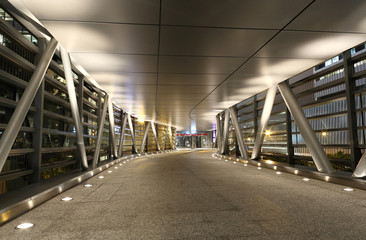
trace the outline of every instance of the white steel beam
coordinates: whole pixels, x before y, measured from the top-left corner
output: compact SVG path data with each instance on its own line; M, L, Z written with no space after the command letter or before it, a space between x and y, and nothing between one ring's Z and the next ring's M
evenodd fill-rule
M258 159L260 153L264 138L266 129L267 128L271 113L277 90L277 86L272 86L274 87L269 88L267 92L261 117L260 124L257 131L257 135L255 139L255 142L252 154L251 159Z
M160 145L159 144L156 130L155 125L152 121L151 124L152 130L155 138L156 144L156 148L157 146L158 151L160 151Z
M31 77L27 87L24 91L21 98L18 103L8 124L1 137L0 142L0 173L4 165L24 120L40 86L44 78L46 72L51 61L58 43L53 37L49 43L42 56L36 68Z
M146 141L149 131L151 124L151 122L147 122L147 123L144 134L140 149L140 154L143 153L144 149L144 148Z
M123 147L124 135L126 127L127 119L127 114L123 114L123 119L120 138L120 142L119 147L118 156L121 157L123 152Z
M97 132L97 138L95 150L92 165L92 167L95 168L99 160L99 157L102 140L103 134L104 124L107 110L108 104L108 95L105 95L103 108L101 113L100 119Z
M220 115L219 113L216 117L216 142L218 150L219 151L221 151L221 140L222 142L221 135L221 124Z
M115 135L115 127L114 116L112 100L109 96L108 99L108 107L109 121L110 135L112 140L112 144L113 154L116 159L118 152L117 154L117 149Z
M366 176L366 152L364 153L363 154L352 175L354 177L358 177L358 178Z
M335 172L321 145L313 130L303 112L302 109L298 103L296 98L292 92L287 82L283 82L277 85L283 98L296 123L313 159L314 162L319 172L323 172L329 174Z
M67 87L71 109L72 115L74 122L76 131L77 143L78 148L80 153L82 166L84 169L88 169L88 165L85 147L84 143L83 132L80 116L77 99L75 90L74 81L72 73L72 69L69 54L64 47L60 46L60 49L62 61L64 69L65 78L66 78Z
M133 143L133 147L132 151L133 153L137 153L136 143L135 138L135 134L133 126L132 121L130 114L127 113L127 117L129 125L130 130Z
M224 154L228 140L229 123L230 114L229 113L229 109L226 109L225 112L224 127L223 131L222 144L220 153L223 154Z
M249 157L245 143L242 136L240 127L238 121L236 109L233 108L235 107L230 107L229 109L232 121L235 129L236 137L239 147L241 155L244 159L248 159Z

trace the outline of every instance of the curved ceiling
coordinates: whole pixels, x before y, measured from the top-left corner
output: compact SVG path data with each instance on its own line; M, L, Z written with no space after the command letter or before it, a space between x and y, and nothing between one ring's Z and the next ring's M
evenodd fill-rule
M121 108L140 118L171 124L182 130L190 129L193 120L198 130L213 129L216 113L322 62L349 48L366 41L366 2L362 0L275 0L227 0L97 0L10 0L15 6L21 4L33 14L59 41L71 54L110 95Z

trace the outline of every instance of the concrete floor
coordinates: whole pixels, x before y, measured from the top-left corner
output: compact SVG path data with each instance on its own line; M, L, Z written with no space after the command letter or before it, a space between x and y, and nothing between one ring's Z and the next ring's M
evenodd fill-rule
M112 174L105 171L87 181L92 187L86 188L81 184L58 196L33 210L10 222L0 228L0 239L134 239L366 239L366 192L361 190L350 192L344 191L345 186L332 184L311 179L307 182L303 181L303 177L284 173L277 175L275 170L263 169L259 170L255 167L216 159L211 156L212 151L201 151L193 152L183 151L174 153L142 157L125 163L117 169L111 168ZM18 230L14 227L23 222L33 222L35 227L25 230ZM68 195L74 199L66 203L60 200ZM98 179L99 175L104 175L105 179Z

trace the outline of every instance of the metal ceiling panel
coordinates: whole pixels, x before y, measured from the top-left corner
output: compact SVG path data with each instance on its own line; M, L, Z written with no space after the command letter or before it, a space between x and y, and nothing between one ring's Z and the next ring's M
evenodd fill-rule
M225 79L227 76L227 74L161 74L160 72L159 77L159 85L211 85L215 86Z
M221 57L198 57L176 56L161 56L160 59L159 69L159 73L196 73L219 74L226 74L230 73L236 69L245 59L232 57L233 58Z
M90 53L70 53L88 72L89 69L96 72L114 72L129 73L133 72L142 73L149 73L156 72L157 68L157 56L145 55L138 55L116 54ZM96 58L99 61L95 61Z
M210 56L223 56L246 57L251 55L272 36L276 33L276 31L270 30L258 30L236 29L205 28L173 27L163 27L161 29L161 44L160 51L162 55L179 55Z
M228 0L224 1L220 0L170 0L163 1L162 10L162 24L199 26L207 26L239 28L253 28L276 29L280 29L286 24L308 4L312 1L308 0L275 0L263 0L259 1L255 0Z
M216 87L214 86L183 86L185 85L179 86L178 85L170 86L163 85L158 87L158 94L163 93L185 93L189 94L194 93L201 93L203 94L208 93L214 89Z
M52 19L72 21L112 22L125 23L138 23L159 24L159 0L102 0L104 1L96 0L64 0L60 1L38 0L27 0L23 2L26 7L41 20L45 19L49 20Z
M77 53L78 52L91 52L114 53L137 54L157 54L158 50L157 41L158 43L158 27L154 26L117 24L91 23L59 22L57 21L41 21L45 26L59 41L69 52Z
M352 34L324 32L312 32L290 31L284 31L277 36L256 55L260 57L269 57L292 58L315 59L319 59L319 61L324 61L334 56L339 53L339 49L343 49L346 50L366 40L366 34Z
M293 30L302 30L319 31L348 33L352 32L357 33L366 33L366 17L365 13L366 5L366 1L362 0L324 0L320 1L317 1L305 12L286 28Z
M98 71L100 72L89 71L89 74L100 84L114 84L117 88L121 85L134 85L145 84L147 85L156 84L156 78L157 74L155 73L132 73L118 72L120 71L114 72L110 72Z

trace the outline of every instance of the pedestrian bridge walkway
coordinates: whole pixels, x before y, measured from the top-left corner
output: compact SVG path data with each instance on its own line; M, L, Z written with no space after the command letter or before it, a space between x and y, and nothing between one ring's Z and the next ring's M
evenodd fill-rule
M59 195L27 213L0 227L0 239L167 239L365 239L366 233L366 192L362 190L345 191L346 186L310 179L296 175L250 165L212 158L213 150L181 151L171 153L148 155L122 162L115 165L75 187ZM34 227L27 229L16 229L17 225L25 222L33 223ZM65 197L73 198L68 201L61 201Z

